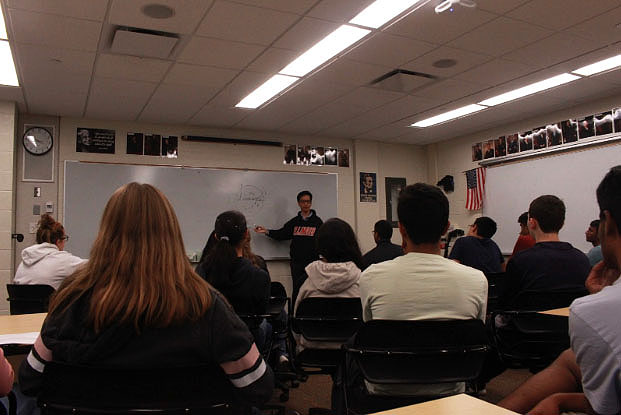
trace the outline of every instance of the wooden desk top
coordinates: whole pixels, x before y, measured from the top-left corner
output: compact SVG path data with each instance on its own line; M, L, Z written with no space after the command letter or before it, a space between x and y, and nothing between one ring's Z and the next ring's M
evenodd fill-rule
M551 315L568 317L569 315L569 307L564 307L566 308L561 308L544 311L543 311L539 313Z
M4 315L0 316L0 335L25 333L32 332L40 332L44 320L48 313L39 313L37 314L11 315Z
M435 400L382 412L375 415L470 415L516 415L516 413L465 394L460 394L453 396Z

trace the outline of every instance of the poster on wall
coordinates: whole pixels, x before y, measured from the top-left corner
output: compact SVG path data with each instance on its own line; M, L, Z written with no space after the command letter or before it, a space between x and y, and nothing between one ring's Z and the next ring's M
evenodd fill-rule
M549 146L556 146L562 144L562 130L559 124L558 123L554 124L550 124L546 126L546 130L547 144Z
M326 147L324 153L325 151L325 165L332 166L337 166L337 149L333 147Z
M406 178L396 178L386 177L385 180L386 206L386 220L390 222L392 227L394 228L398 227L398 211L397 213L398 201L399 195L406 186Z
M528 131L526 132L521 133L517 136L519 137L519 142L520 152L531 150L533 149L532 131Z
M613 110L614 132L621 132L621 108L617 108Z
M506 151L507 149L506 144L506 140L505 136L500 136L494 141L494 145L495 153L496 157L503 157L507 155Z
M159 156L161 149L161 136L156 134L144 134L144 155Z
M591 137L595 135L595 129L593 120L593 116L588 116L578 120L578 131L579 139L583 139Z
M474 162L482 160L483 156L482 155L482 144L480 143L476 143L476 144L472 146L472 161Z
M310 161L312 165L324 165L325 161L324 147L313 147L311 148L310 157Z
M519 152L519 145L518 134L514 134L506 136L507 144L507 150L508 154L514 154Z
M483 143L483 155L484 159L487 159L494 158L494 140L488 140Z
M532 132L533 144L534 149L538 150L539 149L546 148L547 144L546 137L546 131L545 127L537 127L539 128L535 128Z
M127 139L126 154L130 154L141 155L143 154L143 133L137 133L127 132Z
M561 126L563 139L563 143L574 142L578 140L578 131L577 133L578 124L576 119L570 119L561 122Z
M376 177L376 173L360 172L360 202L377 202L377 194Z
M347 148L342 148L338 150L338 166L341 167L349 167L350 163L349 162L349 149Z
M78 127L76 135L76 152L94 153L115 154L115 130L87 128Z
M309 165L310 163L310 156L311 146L306 145L304 146L299 146L298 149L297 164L300 165Z
M162 140L161 155L168 158L178 158L178 136L162 136Z
M597 136L609 134L613 133L613 121L612 112L608 111L594 116L595 133Z
M284 147L284 151L283 164L288 165L293 165L297 164L297 145L295 144L291 144L289 145L285 144Z

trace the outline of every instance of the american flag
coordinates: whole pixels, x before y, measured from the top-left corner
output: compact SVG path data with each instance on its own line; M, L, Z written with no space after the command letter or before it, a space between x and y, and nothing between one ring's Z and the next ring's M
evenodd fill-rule
M477 210L482 208L485 188L486 167L481 167L467 171L466 170L467 188L466 210Z

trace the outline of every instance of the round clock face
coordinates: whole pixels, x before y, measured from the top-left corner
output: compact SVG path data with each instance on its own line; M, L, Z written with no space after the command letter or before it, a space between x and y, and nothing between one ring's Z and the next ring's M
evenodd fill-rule
M35 127L27 129L23 136L23 145L26 150L30 153L34 155L41 155L45 154L52 148L53 144L53 139L51 133L47 129L40 127Z

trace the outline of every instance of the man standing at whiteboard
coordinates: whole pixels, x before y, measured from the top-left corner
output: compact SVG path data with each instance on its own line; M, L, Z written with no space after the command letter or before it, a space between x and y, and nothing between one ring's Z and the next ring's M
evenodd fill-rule
M306 278L305 266L318 259L315 243L315 236L316 232L323 222L317 215L315 210L311 209L312 203L312 195L310 191L304 190L297 194L297 200L300 210L296 216L290 220L281 228L276 230L268 229L263 226L256 226L254 230L258 233L262 233L276 240L292 240L290 248L290 256L291 260L290 264L293 286L292 301L294 304L300 288Z

